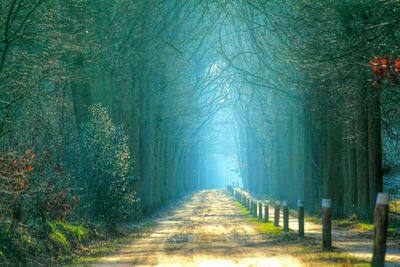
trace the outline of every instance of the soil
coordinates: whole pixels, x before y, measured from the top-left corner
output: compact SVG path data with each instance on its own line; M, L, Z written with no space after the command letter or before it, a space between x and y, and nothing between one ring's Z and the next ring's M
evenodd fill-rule
M157 220L157 226L152 229L151 233L144 237L135 240L122 246L119 250L99 259L97 263L83 264L79 266L166 266L170 267L181 266L217 267L234 266L306 266L301 261L285 253L284 249L270 244L263 235L259 234L252 223L246 220L246 216L241 214L240 210L234 203L231 197L227 195L221 190L206 190L198 192L187 198L175 208L160 214Z
M166 266L170 267L181 266L217 267L234 266L321 266L317 263L305 262L304 257L289 252L288 247L278 243L266 235L260 234L256 229L255 224L247 220L248 216L244 215L229 195L222 190L203 190L195 193L185 198L173 208L165 210L157 215L156 224L147 235L132 240L120 246L118 250L111 252L92 263L82 264L77 266ZM371 256L372 238L372 233L361 233L341 227L333 227L332 238L334 247L340 250L369 261ZM400 266L400 240L389 240L386 259L388 266ZM317 242L321 243L321 225L310 222L305 222L305 232L307 237L313 239ZM297 221L296 217L290 217L289 228L297 231ZM273 220L273 211L270 207L270 220Z

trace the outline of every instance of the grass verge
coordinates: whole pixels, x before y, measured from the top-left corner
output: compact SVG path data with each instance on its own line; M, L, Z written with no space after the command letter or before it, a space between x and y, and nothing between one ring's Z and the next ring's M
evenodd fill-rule
M315 240L308 238L300 238L294 231L284 232L282 227L276 227L271 223L266 223L260 222L258 218L250 217L250 212L239 202L235 201L235 205L239 208L241 214L247 216L246 219L254 225L258 232L265 235L271 239L274 244L279 243L279 246L283 248L287 253L307 263L307 266L315 266L322 267L329 266L348 267L352 266L357 267L364 267L371 266L369 262L357 257L352 256L346 253L336 249L334 249L327 251L322 250L320 245L315 242ZM307 217L308 221L317 222L317 218Z
M153 228L157 225L157 223L149 220L150 221L145 221L139 225L132 227L128 228L128 233L121 237L109 239L104 241L92 242L92 244L81 250L72 255L68 262L65 266L72 267L85 265L97 262L100 258L118 250L123 246L133 240L144 236Z

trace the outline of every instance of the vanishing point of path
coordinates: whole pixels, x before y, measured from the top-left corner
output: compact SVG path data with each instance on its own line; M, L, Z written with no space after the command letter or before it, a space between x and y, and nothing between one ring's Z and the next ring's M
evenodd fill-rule
M118 251L100 259L97 263L86 264L82 266L195 266L203 267L248 266L306 266L299 260L285 253L284 249L273 245L254 229L252 223L246 220L246 216L241 215L240 211L235 205L231 197L227 196L223 190L208 190L197 192L185 200L177 207L160 215L156 226L149 235L132 241L124 246Z

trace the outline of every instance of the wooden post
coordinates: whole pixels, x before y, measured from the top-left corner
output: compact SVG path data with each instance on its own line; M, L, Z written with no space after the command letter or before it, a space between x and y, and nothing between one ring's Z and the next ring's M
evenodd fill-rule
M298 200L297 202L298 210L298 226L299 232L298 232L300 237L304 237L304 202L302 200Z
M283 230L286 232L290 231L289 230L289 212L288 205L287 201L282 201L283 213Z
M376 203L374 214L374 234L373 255L371 265L373 267L379 267L384 266L385 262L386 245L388 222L389 200L389 195L384 193L378 193Z
M263 218L262 213L263 204L262 201L258 201L258 216L260 221L262 221Z
M264 221L266 224L269 220L269 205L268 201L264 201Z
M276 201L275 203L274 218L274 226L279 226L280 209L280 205L281 205L280 201Z
M328 249L328 250L332 248L332 243L331 224L331 199L322 199L323 225L323 249Z
M253 217L257 218L257 200L253 199L253 204L252 209L253 209L252 211Z

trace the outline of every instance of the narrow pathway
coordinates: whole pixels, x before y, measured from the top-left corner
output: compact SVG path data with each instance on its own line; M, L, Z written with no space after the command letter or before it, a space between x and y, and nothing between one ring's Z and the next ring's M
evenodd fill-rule
M306 266L300 260L286 254L284 249L273 245L255 230L252 223L246 220L246 216L242 215L230 196L226 195L223 190L204 190L196 193L183 202L177 207L162 214L158 220L158 224L148 236L135 240L123 246L120 250L100 259L97 263L82 265L81 266L191 266L223 267L229 266L263 266L267 267L290 266Z

